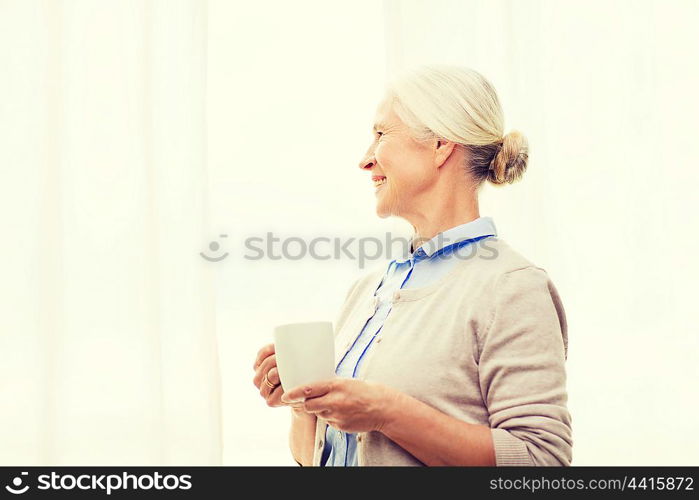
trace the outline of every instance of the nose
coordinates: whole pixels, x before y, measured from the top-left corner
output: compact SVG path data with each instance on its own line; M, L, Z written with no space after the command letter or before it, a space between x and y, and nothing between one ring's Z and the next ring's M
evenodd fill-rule
M368 149L359 163L358 166L361 170L365 170L370 169L374 167L376 162L375 157L374 159L373 145L368 148Z

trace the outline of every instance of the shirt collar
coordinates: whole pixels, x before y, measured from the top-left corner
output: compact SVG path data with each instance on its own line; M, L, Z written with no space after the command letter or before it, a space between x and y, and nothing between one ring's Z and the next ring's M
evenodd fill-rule
M469 222L449 229L438 234L431 239L422 243L415 251L407 253L401 258L396 259L396 263L404 263L411 259L418 260L430 257L444 250L451 248L464 241L487 236L494 236L498 234L492 217L481 217ZM415 234L412 241L419 244L421 242L415 240Z

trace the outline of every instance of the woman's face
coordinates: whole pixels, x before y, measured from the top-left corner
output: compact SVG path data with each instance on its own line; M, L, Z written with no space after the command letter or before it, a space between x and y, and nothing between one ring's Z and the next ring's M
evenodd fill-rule
M392 110L390 100L384 98L377 108L373 133L373 141L359 164L360 169L366 170L375 189L377 215L384 218L392 215L405 217L421 196L426 194L435 184L438 170L434 168L434 149L431 142L420 143L413 139L407 127Z

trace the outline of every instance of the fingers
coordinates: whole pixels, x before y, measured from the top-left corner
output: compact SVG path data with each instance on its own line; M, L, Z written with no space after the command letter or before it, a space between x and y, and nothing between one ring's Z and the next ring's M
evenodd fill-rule
M261 385L265 385L262 382L265 374L274 367L276 367L276 355L273 354L264 359L261 363L257 368L253 380L254 385L259 389L261 388Z
M281 403L289 407L297 414L307 413L305 411L303 402L287 403L286 404L283 400L283 393Z
M264 381L260 384L259 388L259 392L261 396L265 399L269 397L274 388L269 387Z
M281 383L278 371L278 367L274 366L267 373L267 378L271 384L277 385Z
M264 374L262 377L262 381L260 384L260 394L263 398L267 399L272 393L274 391L282 388L281 383L279 379L279 373L276 366L267 371L267 380L270 384L266 384ZM282 403L281 398L282 394L280 392L279 397L277 402L281 404ZM273 387L269 387L271 383Z
M287 392L284 397L285 402L289 402L319 397L331 392L334 383L334 379L328 380L294 388Z
M320 416L328 416L330 412L330 404L329 397L330 396L326 395L322 397L318 397L310 399L306 399L303 405L304 410L308 413L312 413L316 414Z
M269 389L271 391L265 399L268 406L272 407L285 406L281 401L281 397L283 394L283 390L281 385L277 385L273 390Z
M258 370L257 369L264 359L271 355L275 353L274 344L271 343L264 346L258 351L255 362L253 368L254 370Z
M276 383L269 378L269 375L273 369L276 371L276 367L270 369L267 373L267 381L264 375L262 377L262 382L260 382L260 396L266 399L270 396L274 390L282 386L277 379ZM279 379L279 376L276 377Z
M268 406L272 407L283 406L281 399L283 392L276 364L276 358L274 344L267 344L261 348L258 352L253 366L255 373L253 380L254 385L259 389L260 394L265 400ZM269 383L265 383L265 375ZM270 388L269 384L274 386Z

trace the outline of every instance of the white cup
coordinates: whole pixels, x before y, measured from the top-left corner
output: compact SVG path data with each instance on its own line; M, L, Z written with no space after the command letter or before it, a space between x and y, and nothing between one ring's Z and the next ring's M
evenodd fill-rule
M277 367L283 390L287 391L296 387L318 381L335 377L334 366L334 332L332 322L319 322L294 323L276 326L274 330L274 341Z

